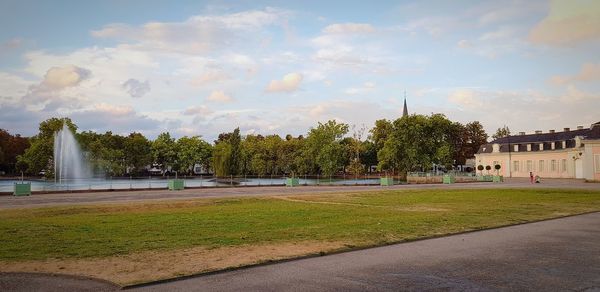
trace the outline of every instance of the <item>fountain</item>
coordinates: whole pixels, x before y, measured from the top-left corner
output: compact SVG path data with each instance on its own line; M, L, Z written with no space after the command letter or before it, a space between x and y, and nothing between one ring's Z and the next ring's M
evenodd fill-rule
M88 178L90 177L90 169L85 161L78 143L74 136L65 123L63 123L63 128L54 134L54 165L55 183L62 183L68 180Z

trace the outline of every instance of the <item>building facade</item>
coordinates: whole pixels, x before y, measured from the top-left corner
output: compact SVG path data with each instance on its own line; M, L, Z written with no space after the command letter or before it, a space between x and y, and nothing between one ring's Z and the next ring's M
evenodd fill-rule
M529 177L530 172L543 178L572 178L594 180L600 181L600 121L587 128L581 126L574 130L567 128L560 132L552 130L546 133L537 130L534 134L526 134L522 132L517 135L500 138L481 146L475 157L476 166L482 165L484 168L489 165L491 167L490 174L497 172L506 177ZM495 171L495 165L500 165L500 170ZM482 172L487 173L487 169Z

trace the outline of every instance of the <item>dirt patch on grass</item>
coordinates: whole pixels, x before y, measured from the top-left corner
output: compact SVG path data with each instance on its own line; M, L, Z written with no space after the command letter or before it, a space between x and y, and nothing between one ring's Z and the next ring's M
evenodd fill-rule
M302 198L294 197L282 196L272 197L272 198L286 201L293 202L315 204L338 205L342 205L364 207L369 207L391 209L399 211L416 212L440 212L449 211L449 209L432 207L426 206L419 206L419 205L404 207L400 207L392 205L381 205L365 204L357 203L341 202L337 202L317 200L313 200L309 197Z
M128 285L181 276L213 271L271 261L340 250L348 247L343 242L310 242L286 243L278 243L263 245L226 247L211 249L203 247L164 251L147 251L133 254L100 258L70 259L52 259L37 261L9 262L0 262L0 272L35 272L68 274L93 277L103 279L122 285Z

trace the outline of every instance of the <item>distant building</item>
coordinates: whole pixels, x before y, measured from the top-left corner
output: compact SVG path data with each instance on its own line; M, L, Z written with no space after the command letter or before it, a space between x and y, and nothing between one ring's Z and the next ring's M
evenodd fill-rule
M406 98L405 96L404 101L403 113L402 117L404 117L408 116L408 112Z
M567 128L560 132L552 130L546 133L537 130L534 134L526 134L522 132L517 135L500 138L481 146L475 157L476 165L489 166L493 169L489 173L496 173L494 166L498 164L501 168L499 174L508 177L529 177L530 172L543 178L573 178L593 180L600 180L600 121L587 128L580 126L575 130Z

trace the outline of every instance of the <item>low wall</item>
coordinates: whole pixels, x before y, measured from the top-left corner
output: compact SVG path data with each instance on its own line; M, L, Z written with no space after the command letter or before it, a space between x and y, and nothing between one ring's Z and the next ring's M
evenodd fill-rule
M410 184L425 184L440 183L440 185L443 181L443 176L408 176L406 181ZM460 176L455 176L455 182L458 183L472 182L476 181L476 177Z

